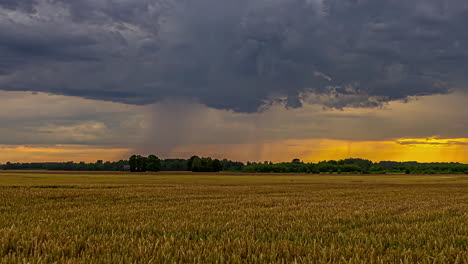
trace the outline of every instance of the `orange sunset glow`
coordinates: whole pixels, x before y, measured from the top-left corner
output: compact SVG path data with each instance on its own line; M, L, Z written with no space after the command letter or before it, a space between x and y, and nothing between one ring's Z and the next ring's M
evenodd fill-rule
M294 158L300 158L306 162L316 162L326 160L333 160L357 157L368 159L374 161L385 161L389 160L396 161L441 162L459 162L464 163L468 162L468 139L440 139L433 138L429 139L400 139L392 141L350 141L323 139L301 140L290 140L250 144L230 145L215 145L205 146L197 145L177 148L170 156L178 156L185 154L197 152L203 155L209 155L215 153L217 157L223 157L228 156L243 161L265 161L263 160L278 162L290 161Z
M87 146L59 146L45 147L23 146L0 146L0 160L7 162L42 162L47 161L60 162L75 161L94 162L97 160L113 161L128 158L127 155L130 151L129 149L115 148L99 148Z
M306 162L316 162L326 160L333 160L357 157L368 159L374 161L388 161L451 162L468 163L468 138L443 139L432 137L433 138L399 139L392 141L353 141L322 139L274 141L261 143L222 145L192 145L175 148L167 157L188 157L194 153L207 156L213 156L218 158L229 157L242 161L267 161L280 162L289 161L297 157ZM93 162L99 159L113 161L127 158L128 154L136 150L121 148L99 148L88 146L58 145L51 147L15 146L0 146L0 160L15 162L22 161L26 162L57 161L65 162L73 160L78 161Z

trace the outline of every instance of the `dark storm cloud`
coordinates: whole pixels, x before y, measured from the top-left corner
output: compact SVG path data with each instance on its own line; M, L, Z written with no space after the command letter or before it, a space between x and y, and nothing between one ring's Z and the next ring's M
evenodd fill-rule
M135 104L153 103L169 97L193 98L210 107L245 112L255 112L262 106L281 101L289 108L300 107L305 102L322 104L327 107L374 107L393 100L404 100L410 97L446 93L455 88L466 87L466 73L468 69L468 36L464 28L468 21L468 2L460 0L439 1L435 0L398 1L368 0L201 0L197 1L169 0L137 0L115 1L92 0L76 1L52 0L31 1L2 1L0 12L0 89L39 91Z
M21 10L27 12L32 12L34 11L34 7L36 3L36 0L2 0L0 3L0 7L5 8L3 9L17 10Z
M100 54L94 54L95 50L88 48L98 44L96 40L89 36L83 34L79 35L75 35L64 32L51 32L44 34L47 28L40 28L40 32L36 30L39 28L25 27L11 23L0 25L0 44L3 56L20 61L28 61L40 59L45 60L53 60L57 61L64 60L75 61L83 59L88 59L97 58L101 56Z

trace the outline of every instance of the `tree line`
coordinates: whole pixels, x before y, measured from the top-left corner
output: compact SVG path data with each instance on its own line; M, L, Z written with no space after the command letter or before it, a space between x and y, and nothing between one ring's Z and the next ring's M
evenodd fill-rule
M233 170L239 171L243 169L244 164L240 162L236 162L225 159L221 160L217 159L213 159L210 157L205 157L193 156L189 159L186 160L182 159L176 159L160 160L156 155L150 155L146 157L139 155L132 155L129 159L129 170L132 172L144 172L149 171L154 172L162 170L170 171L175 169L181 171L204 172L215 172Z
M289 162L274 163L270 161L258 162L248 162L245 164L241 162L224 159L220 160L209 157L205 157L193 156L188 159L160 159L155 155L144 156L140 155L132 155L128 160L108 161L99 160L94 163L76 162L71 161L65 162L23 163L12 163L0 164L0 169L5 170L52 170L75 171L129 171L133 172L178 171L209 172L229 171L236 172L259 173L308 173L317 174L321 173L338 174L390 174L394 173L401 174L468 174L468 164L456 163L429 163L407 162L383 161L375 163L369 160L356 158L337 160L322 161L317 163L308 163L295 159Z
M49 170L72 171L121 171L129 162L125 160L121 160L113 162L109 161L98 160L94 163L76 162L71 161L67 162L44 162L22 163L19 162L15 163L8 162L5 164L0 164L0 169L5 170Z
M83 171L122 171L141 172L172 171L216 172L223 171L241 171L245 165L241 162L224 159L220 160L209 157L205 157L193 156L188 159L160 159L155 155L150 155L146 157L141 155L133 155L127 160L121 160L112 162L108 161L99 160L93 163L77 162L70 161L68 162L39 162L27 163L15 162L17 163L8 162L5 164L0 164L0 170L38 170Z
M322 161L317 163L305 163L296 158L290 162L278 163L274 163L266 161L262 163L260 162L247 163L243 170L244 172L271 173L311 173L318 174L322 173L337 174L347 173L350 174L468 174L468 164L456 163L429 163L407 162L383 161L375 163L369 160L357 158L348 158L350 159Z
M148 157L144 157L140 155L132 155L129 159L129 170L132 172L144 172L149 171L156 172L161 170L161 162L159 158L157 156L153 155L149 155Z

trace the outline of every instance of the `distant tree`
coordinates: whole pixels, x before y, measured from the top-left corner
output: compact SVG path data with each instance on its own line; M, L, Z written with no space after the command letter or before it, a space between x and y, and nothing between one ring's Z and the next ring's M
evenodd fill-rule
M137 165L138 167L137 161L137 157L136 155L132 155L129 159L129 164L131 173L132 172L136 172L137 170Z
M293 159L291 163L298 164L302 163L300 159L296 158L294 159Z
M194 172L199 172L204 171L201 169L203 169L202 165L202 161L198 156L194 156L191 163L191 171Z
M188 169L188 159L164 159L166 160L161 160L161 170L166 171L187 171Z
M107 161L103 164L103 167L104 171L111 171L115 170L113 164L111 162Z
M136 161L137 167L137 172L146 172L146 166L147 158L140 155L137 155Z
M192 165L193 167L193 161L196 159L201 159L197 156L195 155L193 156L189 159L187 163L187 167L189 171L193 171Z
M201 171L204 172L212 172L213 170L213 159L212 161L211 157L207 157L209 158L204 158L200 159L202 160L202 167Z
M130 172L145 172L147 169L147 158L140 155L132 155L129 159Z
M94 165L95 170L98 171L103 171L104 169L104 167L103 160L97 160L97 161ZM73 162L71 162L70 166L73 165Z
M216 160L213 160L213 170L214 172L218 172L222 170L222 166L220 161L218 159L214 159Z
M150 171L156 172L161 170L161 162L159 158L157 156L153 155L149 155L147 159L146 166L147 170Z
M346 159L338 161L338 165L356 165L364 169L369 169L373 164L373 162L369 160L357 158L349 158L347 159Z
M222 166L222 169L220 170L226 171L230 171L228 170L235 171L239 171L243 169L245 165L241 162L233 161L225 159L221 160L220 162Z

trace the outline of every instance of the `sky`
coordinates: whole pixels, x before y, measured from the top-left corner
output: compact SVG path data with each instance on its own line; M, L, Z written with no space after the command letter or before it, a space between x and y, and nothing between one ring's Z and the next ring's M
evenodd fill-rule
M386 160L431 162L468 162L468 35L464 26L468 23L468 3L464 0L235 0L86 0L78 1L56 0L1 0L0 8L0 163L22 161L87 161L124 159L134 153L155 154L163 158L187 158L194 154L244 161L288 161L294 158L311 161L360 157L375 161Z

